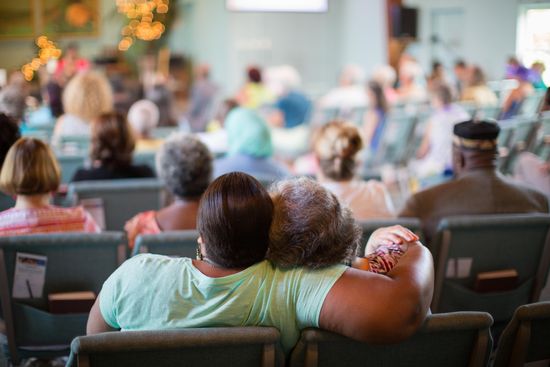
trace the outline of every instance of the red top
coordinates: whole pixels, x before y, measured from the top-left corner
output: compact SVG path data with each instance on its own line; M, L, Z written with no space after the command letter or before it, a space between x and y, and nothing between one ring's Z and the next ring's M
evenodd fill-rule
M81 206L69 208L58 207L50 205L42 208L20 209L13 208L0 212L0 236L4 236L39 233L64 232L89 232L96 233L100 232L100 228L90 214L84 210Z

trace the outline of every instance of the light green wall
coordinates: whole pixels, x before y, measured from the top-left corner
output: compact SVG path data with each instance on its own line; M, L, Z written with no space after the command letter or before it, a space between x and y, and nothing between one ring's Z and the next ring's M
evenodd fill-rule
M469 62L479 64L485 71L490 79L502 78L507 57L515 54L516 44L516 29L518 14L519 0L406 0L405 3L410 6L418 7L420 12L419 19L419 27L418 58L428 71L431 60L431 48L430 37L432 33L431 24L431 15L434 10L450 9L462 9L464 20L462 37L463 45L463 53L456 56L462 58Z
M313 94L322 93L334 83L342 66L351 62L360 64L368 70L386 61L386 24L384 10L385 0L329 0L329 11L325 13L246 13L230 12L225 9L225 0L178 0L178 18L172 30L169 43L173 53L183 53L190 56L196 61L209 63L212 67L213 77L227 93L234 92L243 81L243 71L248 64L255 63L265 66L292 64L298 69L302 76L304 87ZM78 39L82 55L92 57L105 47L116 47L123 19L116 13L114 0L101 0L102 23L99 35L95 37ZM32 41L0 41L0 68L16 69L33 57L34 48ZM58 43L61 47L71 39L63 39Z

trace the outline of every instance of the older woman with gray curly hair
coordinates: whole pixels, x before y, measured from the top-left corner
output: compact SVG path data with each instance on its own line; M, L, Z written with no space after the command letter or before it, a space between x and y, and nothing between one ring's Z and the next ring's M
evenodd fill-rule
M196 229L196 219L200 198L210 183L212 176L212 155L206 146L195 136L187 134L176 133L169 137L159 151L156 158L157 171L166 188L175 198L172 204L158 211L147 211L137 215L126 223L125 227L128 237L129 245L132 249L136 238L140 234L155 234L163 231Z
M372 234L367 245L366 256L355 258L362 238L362 231L355 221L351 210L341 204L335 195L315 181L307 178L298 178L279 182L272 185L270 191L274 206L273 218L270 230L270 242L267 258L278 266L287 268L301 266L317 269L345 262L354 262L353 266L362 269L384 274L392 269L406 250L402 245L408 242L417 241L418 237L410 231L400 226L387 227L379 229Z

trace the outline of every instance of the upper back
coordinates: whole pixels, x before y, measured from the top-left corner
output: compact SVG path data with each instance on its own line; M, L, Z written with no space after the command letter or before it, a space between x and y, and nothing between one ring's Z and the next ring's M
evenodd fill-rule
M92 219L88 217L82 207L66 208L50 206L44 208L32 209L9 209L0 213L0 235L14 235L38 233L59 232L97 232L99 228Z
M548 213L548 201L544 195L536 191L513 182L505 178L490 168L489 170L477 170L464 174L462 177L416 194L408 203L406 208L402 211L401 216L414 216L420 218L427 238L433 238L438 223L441 218L457 215L531 213Z
M164 329L186 327L243 326L257 325L278 327L283 337L283 345L288 351L299 337L299 328L318 325L318 318L324 298L345 267L339 266L316 272L302 269L279 270L266 260L234 274L217 278L208 277L199 271L188 258L173 258L157 255L145 254L134 257L121 266L104 284L100 297L100 308L105 321L112 326L126 330Z

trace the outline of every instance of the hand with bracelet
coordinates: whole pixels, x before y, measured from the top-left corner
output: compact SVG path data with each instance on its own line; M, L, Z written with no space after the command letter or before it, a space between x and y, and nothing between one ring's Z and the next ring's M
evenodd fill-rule
M374 272L380 274L386 274L396 265L399 259L407 250L408 244L418 241L419 237L411 231L401 226L398 225L394 226L381 228L373 232L368 241L365 251L365 257L356 257L352 264L353 268Z

